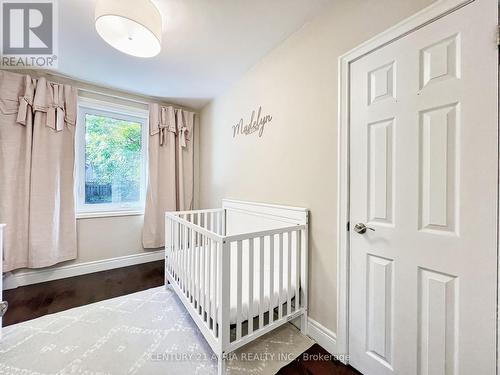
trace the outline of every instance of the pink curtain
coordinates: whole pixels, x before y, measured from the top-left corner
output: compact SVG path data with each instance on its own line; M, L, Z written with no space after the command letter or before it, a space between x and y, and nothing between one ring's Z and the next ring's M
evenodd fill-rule
M150 104L149 172L143 234L143 248L158 248L163 247L165 242L164 233L164 217L166 211L185 210L191 209L193 204L193 147L194 113L169 106L161 106L157 104Z
M35 268L46 267L64 261L76 258L76 224L73 193L74 179L74 142L77 102L77 90L70 86L47 82L43 77L37 81L29 77L8 72L1 72L0 101L4 104L0 116L0 222L7 224L5 235L4 272L23 267Z

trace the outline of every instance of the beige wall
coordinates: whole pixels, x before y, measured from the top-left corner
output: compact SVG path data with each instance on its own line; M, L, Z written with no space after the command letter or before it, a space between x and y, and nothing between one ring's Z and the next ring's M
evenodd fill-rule
M300 30L270 53L223 95L212 101L201 113L200 178L200 202L202 207L219 206L223 197L308 207L311 211L310 232L310 316L331 330L336 332L336 211L337 117L337 61L339 56L366 40L430 4L433 0L337 0L329 10ZM264 131L262 139L255 135L232 137L232 126L242 118L248 123L251 111L261 105L264 113L273 115L273 119Z
M77 223L78 259L72 263L83 263L91 261L107 259L140 253L144 251L142 247L142 237L143 215L137 216L105 217L101 218L77 219Z

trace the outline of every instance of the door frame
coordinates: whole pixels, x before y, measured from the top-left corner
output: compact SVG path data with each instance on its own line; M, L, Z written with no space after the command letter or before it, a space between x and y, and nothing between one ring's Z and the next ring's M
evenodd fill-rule
M349 345L349 288L350 254L349 233L350 199L349 195L350 183L350 172L349 142L350 126L349 109L350 67L352 63L374 51L379 49L475 1L491 1L498 9L498 0L439 0L385 31L372 38L339 57L338 64L338 142L337 199L337 282L338 289L337 298L337 318L336 351L343 363L348 363ZM497 311L500 311L500 281L497 281ZM497 316L497 369L499 361L498 340L500 336L499 322ZM497 213L497 225L499 225L498 214L500 210L500 197L499 195ZM499 228L497 228L497 261L498 256ZM497 280L499 279L497 262ZM497 88L498 84L498 71L497 73ZM493 42L496 36L492 36Z

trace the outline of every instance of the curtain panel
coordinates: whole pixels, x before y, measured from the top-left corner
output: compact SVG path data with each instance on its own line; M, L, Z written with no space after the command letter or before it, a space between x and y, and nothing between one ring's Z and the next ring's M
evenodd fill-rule
M0 223L8 224L4 229L4 257L3 268L4 272L28 266L28 252L29 204L30 187L32 128L32 108L35 83L31 77L0 71Z
M4 258L4 272L20 268L37 268L50 266L63 261L75 259L77 254L76 241L76 223L74 207L74 141L77 105L77 90L69 85L62 85L50 82L43 78L36 80L26 75L0 71L0 222L7 224L5 231Z
M47 82L44 78L40 78L37 83L33 106L33 134L31 172L29 238L29 267L46 267L64 261L75 259L77 255L76 220L75 214L74 183L75 132L77 109L77 91L74 87Z
M194 147L193 143L194 127L194 113L169 106L162 106L158 104L151 104L149 108L149 123L150 127L149 148L149 171L145 210L143 234L143 248L159 248L164 246L165 242L164 216L166 211L187 210L192 209L193 203Z

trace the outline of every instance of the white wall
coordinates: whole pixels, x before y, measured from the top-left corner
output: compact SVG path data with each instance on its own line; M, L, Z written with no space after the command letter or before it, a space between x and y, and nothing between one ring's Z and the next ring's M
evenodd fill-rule
M310 232L310 316L332 331L336 332L336 212L337 116L337 61L339 56L366 40L430 4L433 0L337 0L329 10L305 26L269 54L224 94L211 102L201 113L200 178L200 202L202 207L217 207L223 197L308 207L311 211ZM241 118L248 122L252 111L261 105L264 113L274 116L272 122L266 126L262 139L255 135L241 136L233 139L232 128Z

